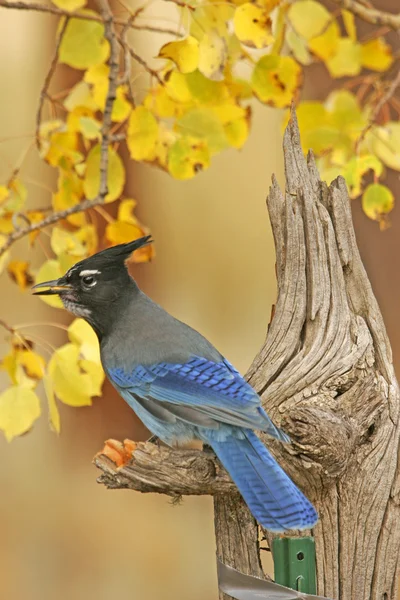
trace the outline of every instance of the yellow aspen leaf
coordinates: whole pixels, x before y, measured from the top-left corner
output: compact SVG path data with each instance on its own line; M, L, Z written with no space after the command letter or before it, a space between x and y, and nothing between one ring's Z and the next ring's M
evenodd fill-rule
M78 204L83 195L83 183L79 176L73 170L62 170L59 172L58 185L58 191L53 195L52 200L53 208L57 211L66 210ZM85 222L85 217L83 213L78 213L67 217L67 221L76 226L82 226Z
M85 139L89 140L93 140L100 139L101 135L101 123L92 117L86 116L81 116L79 119L79 130L82 134Z
M308 65L312 63L312 58L308 50L306 40L299 36L293 29L288 31L286 37L286 41L295 59L303 65Z
M330 122L340 131L342 135L347 134L352 140L356 140L367 123L367 118L365 114L361 109L357 97L348 90L336 90L328 96L325 105L330 116Z
M128 117L133 107L126 97L127 91L127 87L124 85L117 87L116 94L116 98L113 105L112 114L112 120L115 122L121 122L125 121Z
M76 257L72 255L65 252L66 253L62 253L57 257L60 267L62 273L63 273L67 272L70 268L76 264Z
M49 362L48 369L48 373L52 381L54 391L58 399L69 406L86 406L91 405L91 397L92 385L89 375L83 371L79 363L80 355L80 350L78 346L72 343L68 343L56 350L53 354Z
M337 53L340 36L340 30L336 21L333 21L320 35L308 40L308 48L313 54L322 60L326 61Z
M380 222L383 227L387 224L385 217L394 207L394 196L390 189L383 185L378 183L374 183L366 187L362 197L362 207L367 216L372 219Z
M27 287L32 285L34 281L33 277L29 270L29 262L17 260L13 260L8 263L7 270L8 274L12 280L16 283L23 292Z
M251 79L252 86L255 93L261 101L277 107L284 107L289 105L300 84L301 68L293 58L284 56L266 55L261 58L256 64L253 71Z
M105 377L103 369L100 362L101 361L97 362L86 359L80 359L79 364L80 368L84 370L88 375L91 386L90 391L90 396L93 397L97 396L101 396L101 392Z
M10 253L7 249L7 251L3 253L0 257L0 274L2 273L4 269L7 265L10 259ZM0 248L2 248L6 242L8 238L0 233Z
M104 110L105 106L109 82L108 83L109 68L106 64L102 63L93 66L86 70L84 77L84 81L90 85L93 99L98 109L102 111Z
M77 69L83 70L103 62L108 58L109 52L109 45L107 41L104 37L104 24L95 21L71 18L66 27L59 49L59 61ZM86 11L90 14L97 14L92 11Z
M82 153L77 150L78 146L78 137L76 133L66 131L64 132L56 132L51 135L49 140L48 151L43 157L50 165L58 167L67 168L71 165L81 162L83 159Z
M138 222L133 212L137 204L136 200L130 199L125 199L119 204L118 211L118 220L127 222L137 224Z
M383 165L377 157L371 154L361 156L356 156L347 161L343 173L344 176L349 189L349 194L351 198L355 198L361 194L362 180L365 174L372 170L377 178L381 176L383 169Z
M329 114L325 107L320 103L315 101L309 102L301 102L297 108L297 114L302 143L303 148L306 153L310 148L317 154L321 153L332 148L337 141L340 135L340 131L335 125L331 123Z
M164 79L165 84L164 86L166 93L174 102L179 103L190 103L193 99L191 92L189 88L187 79L188 75L185 75L175 70L171 70L166 72Z
M125 182L125 169L121 158L113 148L109 146L108 151L108 172L107 177L108 189L108 193L105 200L107 202L112 202L118 198L122 193ZM100 157L101 149L100 145L96 145L91 150L88 155L86 162L86 170L83 185L83 189L85 194L88 199L93 199L98 195L100 186Z
M168 170L173 177L180 180L184 180L192 178L199 172L209 167L210 163L210 153L205 141L189 137L182 137L173 144L169 150L168 157Z
M326 65L332 77L337 78L347 76L353 76L358 74L361 70L361 60L362 56L361 49L361 45L348 38L342 38L338 40L335 54L326 60Z
M39 399L33 391L25 387L19 386L14 386L9 388L0 395L0 428L4 433L7 441L11 441L15 437L23 434L30 430L34 422L39 418L41 411Z
M0 234L7 234L5 235L11 234L14 230L14 226L12 221L13 213L9 212L8 213L4 213L3 216L0 216Z
M80 354L89 361L100 364L101 363L100 356L99 345L97 337L90 325L83 319L78 318L72 322L68 329L68 337L72 343L78 346Z
M224 131L229 143L229 145L237 149L239 149L243 146L247 139L249 134L250 127L249 123L250 119L250 107L249 112L246 116L229 122L224 125Z
M57 226L52 228L51 239L51 247L53 251L57 256L63 253L71 254L76 257L84 257L87 253L86 248L82 242L72 232Z
M4 201L8 198L9 194L9 190L6 186L2 185L0 185L0 205L4 203Z
M29 350L24 348L19 350L17 359L19 363L24 369L26 374L29 378L37 380L41 380L45 373L45 362L42 356L30 349Z
M159 132L159 136L157 141L156 150L155 162L163 169L167 170L168 154L171 147L179 137L177 133L171 130L162 123L160 123ZM147 245L144 249L148 248Z
M81 8L85 6L86 4L86 0L52 0L52 3L64 10L71 11L71 12Z
M288 14L289 20L296 31L300 36L308 40L316 36L320 35L332 19L332 16L324 6L315 0L300 0L300 1L293 3L289 9Z
M388 167L400 171L400 123L396 122L388 122L385 126L373 128L368 137L368 143L373 153L377 155L380 160Z
M95 253L98 247L98 235L96 227L92 224L87 224L82 227L77 231L73 232L76 238L79 242L81 242L85 249L85 254L88 255Z
M48 404L48 415L50 427L59 435L61 428L60 415L55 397L54 392L52 381L48 374L44 378L43 382Z
M235 8L234 6L227 3L210 3L197 6L195 10L191 12L190 34L199 40L201 40L205 32L213 30L221 37L227 38L229 34L229 23L233 16Z
M175 116L181 113L182 109L182 106L173 100L168 94L165 86L158 85L150 90L144 99L143 103L144 107L150 111L155 115L162 118L166 118Z
M228 143L221 120L218 117L213 111L207 108L198 107L188 110L180 119L176 121L176 130L184 136L192 137L198 139L204 139L206 142L211 155L215 154L228 147Z
M199 44L197 39L190 35L186 39L170 42L162 46L157 57L171 60L175 63L181 73L189 73L193 71L198 67L199 57Z
M64 107L70 112L77 108L86 108L92 111L96 111L98 107L92 96L90 87L86 81L80 81L73 87L63 103Z
M357 33L354 14L347 10L342 10L342 14L343 22L348 36L353 42L357 41Z
M248 2L236 8L233 21L235 33L240 41L247 46L260 49L265 47L273 43L274 39L271 32L271 27L272 23L268 11L250 2Z
M154 159L159 130L158 122L152 113L148 109L143 106L139 106L133 110L129 118L127 142L131 157L135 160L146 160L150 161Z
M199 54L198 69L207 78L218 81L224 79L224 69L227 56L227 47L226 40L215 33L217 32L209 32L202 37L199 46Z
M140 237L144 234L143 229L139 225L128 222L118 220L114 222L107 224L105 234L108 241L113 245L124 243L131 241Z
M361 63L363 67L380 72L386 71L392 64L394 59L393 58L391 46L387 44L383 38L378 38L362 44L361 47Z
M35 283L40 283L44 281L59 279L63 274L63 272L58 261L53 259L51 259L44 262L36 275L35 279ZM41 300L52 307L60 308L64 307L59 297L55 295L50 295L48 296L38 296Z
M0 205L0 215L4 215L7 213L12 213L19 212L24 205L26 201L27 197L27 191L26 187L20 180L15 178L11 180L8 184L7 188L7 196L5 196L3 191L3 201Z

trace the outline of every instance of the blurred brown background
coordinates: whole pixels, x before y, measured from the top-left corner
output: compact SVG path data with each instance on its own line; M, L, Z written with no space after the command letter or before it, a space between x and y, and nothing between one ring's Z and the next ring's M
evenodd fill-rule
M76 409L61 406L62 430L60 438L48 430L45 403L43 416L32 432L8 445L0 436L0 598L10 600L111 600L118 597L146 600L217 600L212 505L211 498L185 498L181 505L173 507L166 497L107 490L96 483L97 473L90 460L107 438L146 439L146 432L126 405L106 385L103 397L90 408ZM254 121L250 139L241 152L229 151L215 158L210 169L189 182L177 182L151 167L131 165L126 194L139 200L139 217L149 226L156 241L157 258L152 264L136 266L133 273L145 291L172 313L202 332L244 373L263 341L276 291L274 271L274 249L264 201L273 172L283 181L280 123L282 113L254 104ZM0 182L7 178L32 139L37 100L53 47L54 18L45 15L0 10ZM400 245L400 222L398 206L392 214L392 228L383 233L362 214L359 202L354 202L353 209L360 248L389 331L396 361L400 356L400 328L397 322L397 308L400 291L398 256ZM5 274L1 275L0 316L12 324L51 320L68 322L68 314L45 306L40 300L19 292ZM22 173L28 185L32 205L49 204L54 173L43 165L32 150ZM39 248L33 257L25 240L13 248L14 258L31 259L36 266L45 258ZM56 331L41 325L35 332L56 344L63 341ZM151 45L163 40L143 37L138 39L138 47L154 55ZM399 190L398 176L390 177L393 191ZM1 375L0 387L7 385ZM0 351L5 348L0 335Z

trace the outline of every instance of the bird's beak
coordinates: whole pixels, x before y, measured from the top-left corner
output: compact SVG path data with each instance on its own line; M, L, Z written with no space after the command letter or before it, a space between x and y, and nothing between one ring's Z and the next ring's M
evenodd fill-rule
M61 279L49 281L37 284L31 288L34 295L56 295L68 290L72 290L72 286L68 284Z

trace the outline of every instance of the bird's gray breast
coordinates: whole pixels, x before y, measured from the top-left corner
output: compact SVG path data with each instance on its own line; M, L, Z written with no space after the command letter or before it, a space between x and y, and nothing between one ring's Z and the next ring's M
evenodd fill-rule
M148 365L166 362L177 364L183 364L195 355L217 362L221 361L221 355L203 336L190 327L173 317L143 294L141 295L119 315L110 334L102 339L101 346L101 354L103 363L106 369L122 368L128 372L137 365Z

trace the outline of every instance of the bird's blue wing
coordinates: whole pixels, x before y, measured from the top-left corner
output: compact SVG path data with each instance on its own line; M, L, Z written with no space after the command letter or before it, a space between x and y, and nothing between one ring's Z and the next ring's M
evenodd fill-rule
M165 423L174 423L177 419L196 426L217 429L221 423L242 427L262 430L276 438L287 441L287 436L273 424L261 406L259 396L226 359L217 363L204 358L194 357L184 364L160 363L155 365L137 366L128 372L121 368L108 369L108 375L113 384L118 388L123 397L129 401L130 395L153 417Z

